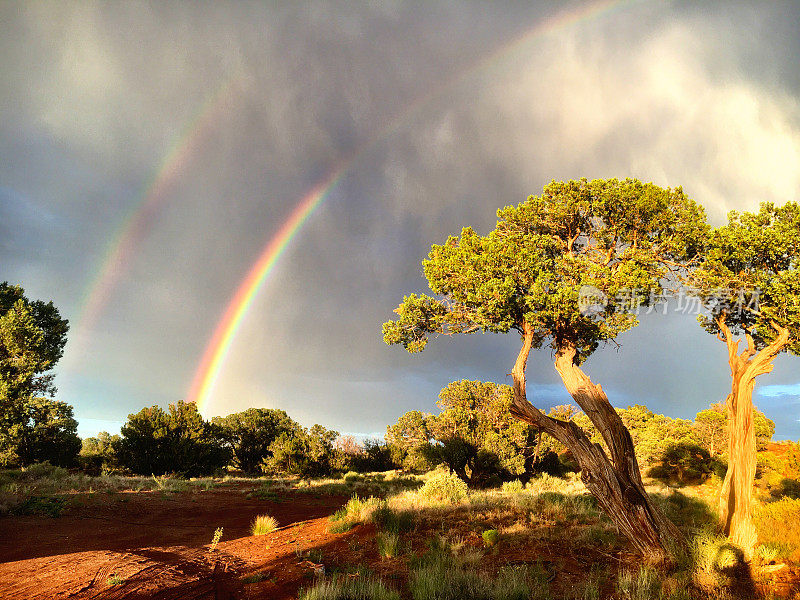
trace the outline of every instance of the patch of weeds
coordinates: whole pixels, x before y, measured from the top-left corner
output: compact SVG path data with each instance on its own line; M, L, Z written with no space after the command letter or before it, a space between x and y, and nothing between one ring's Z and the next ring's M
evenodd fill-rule
M371 513L370 519L379 529L397 534L411 531L415 528L416 522L415 516L413 512L408 510L402 511L396 511L390 508L386 501L381 501Z
M425 554L414 561L409 582L409 589L414 600L460 600L464 599L477 600L527 600L533 596L534 592L530 585L528 571L523 568L504 568L496 578L492 578L468 567L469 561L453 555L448 544L439 538L435 538L429 542L430 550ZM538 596L546 598L550 596Z
M66 503L64 499L59 497L47 497L33 496L26 499L12 508L10 512L17 515L40 515L55 518L59 517L65 509Z
M379 532L376 537L378 552L381 558L395 558L401 553L400 548L400 538L397 533L387 532Z
M119 575L111 573L107 580L108 585L111 586L123 585L127 581Z
M300 591L300 600L400 600L399 593L385 586L380 580L371 577L363 578L351 578L335 576L331 579L317 583L314 587Z
M524 487L520 480L513 480L515 481L506 482L502 484L502 491L508 493L518 493L523 491Z
M621 600L650 600L661 597L661 586L658 572L648 566L642 566L637 571L625 570L619 573L616 584L616 588Z
M275 530L278 526L278 522L274 517L267 515L257 515L251 526L251 534L255 536L265 535Z
M342 509L340 509L329 517L330 524L327 530L332 533L342 533L348 531L357 524L363 523L370 519L373 512L378 506L380 502L379 499L372 497L362 500L357 496L353 496Z

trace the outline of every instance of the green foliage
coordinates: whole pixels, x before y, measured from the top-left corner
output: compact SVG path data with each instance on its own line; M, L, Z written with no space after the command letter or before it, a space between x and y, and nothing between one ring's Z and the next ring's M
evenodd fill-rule
M431 457L431 443L432 436L429 426L431 416L415 410L401 415L395 424L387 427L386 440L394 463L400 465L403 469L415 472L425 472L433 468Z
M762 203L758 213L739 213L733 210L728 217L728 224L713 231L702 264L689 276L689 282L710 313L697 318L708 333L721 334L718 319L723 316L726 324L734 335L750 333L757 351L774 341L777 335L772 323L790 330L790 341L784 349L800 355L800 271L797 264L800 259L800 204L789 202L779 208L771 203Z
M499 532L495 529L490 529L482 531L482 537L485 547L491 547L496 546L499 541L500 537Z
M291 432L282 432L270 446L271 456L265 459L262 464L262 469L268 473L280 473L298 475L305 477L318 477L328 475L333 471L335 455L333 444L339 434L335 431L329 430L315 423L310 429L299 428Z
M205 421L199 413L195 404L180 401L176 404L170 404L168 412L157 406L149 407L128 416L128 421L121 427L121 438L112 445L121 466L136 474L145 474L161 475L167 473L176 473L190 478L210 474L224 467L230 459L230 451L224 444L217 426Z
M674 482L682 485L701 482L708 478L715 468L715 463L707 450L699 445L689 442L669 445L664 451L659 462L649 472L649 476L668 482Z
M364 440L362 445L359 446L357 452L348 453L344 462L343 466L360 473L393 470L397 465L393 459L393 455L391 447L387 444L370 438ZM342 448L337 448L340 452Z
M466 483L456 475L452 473L439 473L432 475L419 491L420 495L426 498L454 503L459 502L467 496L468 492L468 488Z
M409 295L397 309L398 319L384 324L383 333L387 344L401 344L412 353L423 350L430 334L521 331L524 323L535 332L534 348L548 342L556 350L566 344L576 348L582 361L602 342L610 340L639 323L633 309L648 304L660 295L668 270L667 261L682 261L695 256L703 243L707 230L702 209L684 195L681 189L670 190L632 180L586 180L548 183L541 196L532 196L518 206L499 210L497 228L485 237L466 227L459 237L451 237L441 246L435 244L423 266L430 287L436 297ZM580 291L585 285L600 291L609 301L596 314L584 314L579 307Z
M62 318L53 304L29 300L21 287L2 282L0 286L0 466L23 466L34 462L45 461L66 466L74 466L80 447L80 440L77 435L77 423L73 417L72 406L49 399L55 392L52 370L62 355L69 323Z
M335 577L328 581L322 581L310 589L301 591L299 600L400 600L399 594L395 591L388 588L380 581L369 577L363 578Z
M722 403L714 403L710 409L698 412L695 418L694 429L700 443L708 449L712 456L718 456L727 455L729 435L727 410ZM766 417L763 412L754 407L753 418L756 436L757 451L764 450L774 434L775 428L775 423Z
M524 486L520 480L516 480L512 481L503 483L502 488L503 491L509 493L517 493L523 491Z
M234 466L249 474L259 474L262 462L269 459L273 455L270 447L278 437L285 433L291 435L300 430L300 426L288 416L286 412L282 410L259 408L251 408L241 412L231 414L224 417L216 417L212 419L212 423L218 426L222 437L231 450Z
M83 471L90 475L96 476L115 472L119 467L116 453L114 448L121 438L119 435L111 435L107 432L101 430L96 437L90 437L82 439L82 446L79 458L79 463Z
M65 499L60 497L32 496L11 508L11 513L19 515L36 515L49 516L53 518L59 517L65 509L66 505Z
M397 534L409 532L415 528L415 513L407 510L403 511L396 511L390 508L386 501L382 501L372 512L370 517L373 523L381 530Z
M440 392L438 404L442 410L438 416L428 418L428 426L434 438L440 445L434 446L435 455L460 477L474 487L487 486L518 475L529 474L532 470L532 449L534 445L535 431L531 426L512 417L509 412L514 397L510 386L484 382L461 380L449 384Z
M363 500L355 495L344 506L329 517L330 524L328 530L333 533L342 533L350 530L353 526L371 520L373 512L380 506L381 502L379 499L372 497Z

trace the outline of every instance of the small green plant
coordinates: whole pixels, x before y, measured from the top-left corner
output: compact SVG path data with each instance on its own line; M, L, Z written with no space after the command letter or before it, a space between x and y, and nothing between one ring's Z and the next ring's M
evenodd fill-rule
M483 542L486 547L492 547L496 546L499 541L500 537L499 532L495 529L492 529L483 531L482 536Z
M502 491L508 493L518 493L523 491L524 487L520 480L513 480L515 481L506 482L502 484Z
M366 522L370 519L373 512L380 504L380 500L376 498L372 497L363 500L354 495L343 508L337 511L329 517L330 524L327 530L332 533L342 533L348 531L357 524Z
M223 534L223 528L219 526L215 531L212 537L212 541L209 549L211 552L215 551L218 544Z
M275 530L278 526L278 522L274 517L267 515L257 515L251 526L251 534L255 536L265 535Z
M468 496L468 488L466 483L453 473L439 473L432 476L423 486L419 491L419 495L426 498L455 503L460 501Z
M387 532L381 532L377 534L377 544L379 555L383 558L392 558L397 557L400 553L400 538L397 533Z
M347 483L362 481L365 479L363 475L353 471L349 471L343 476L343 480Z
M353 578L335 576L330 580L321 582L309 589L301 591L299 600L400 600L399 593L387 587L379 580L367 575L363 577Z
M124 584L126 580L120 576L113 573L109 575L107 582L109 586L115 586Z

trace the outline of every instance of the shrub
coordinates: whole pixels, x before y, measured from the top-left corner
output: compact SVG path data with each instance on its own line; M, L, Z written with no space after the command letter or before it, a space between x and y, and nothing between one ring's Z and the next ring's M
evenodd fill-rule
M500 534L496 529L484 530L481 536L486 547L492 547L496 545L499 541Z
M320 582L312 588L301 591L299 600L401 600L397 592L386 587L381 581L371 578L335 578L331 580Z
M432 476L423 486L418 493L425 498L451 502L459 502L467 496L468 492L467 484L457 476L451 473L440 473Z
M349 471L344 475L343 480L346 482L352 482L363 481L365 477L354 471Z
M512 481L503 483L502 488L503 492L513 493L517 493L523 491L524 487L520 480L516 480Z
M373 497L363 500L354 495L345 506L337 511L328 518L331 522L327 530L332 533L343 533L350 530L354 525L365 522L370 519L373 512L378 506L380 501Z
M754 519L760 542L765 544L774 543L783 544L795 551L800 549L800 499L784 498L777 501L763 505L755 512Z
M255 519L251 527L251 534L255 536L268 534L275 530L278 526L278 522L274 517L267 515L258 515Z
M51 465L48 461L31 464L23 470L21 479L25 480L42 479L61 480L66 478L69 476L69 472L65 469L61 467Z

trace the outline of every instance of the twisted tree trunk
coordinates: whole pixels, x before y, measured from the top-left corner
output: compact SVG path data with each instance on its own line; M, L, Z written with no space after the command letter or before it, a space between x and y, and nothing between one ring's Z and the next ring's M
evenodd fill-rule
M732 379L732 386L726 402L728 416L729 452L728 467L720 494L719 509L724 532L732 542L743 550L746 558L750 559L757 540L757 535L752 519L753 488L756 468L756 440L753 413L752 395L756 376L770 372L774 369L773 359L789 341L789 330L772 323L778 335L772 343L757 353L752 335L746 334L747 346L739 355L738 350L739 341L734 342L723 315L716 321L727 345Z
M556 355L555 365L568 391L601 433L609 449L610 458L599 444L592 443L584 431L574 423L548 417L527 400L525 368L533 340L533 329L524 323L523 345L512 372L514 396L511 414L550 434L570 450L581 468L581 478L586 487L619 530L648 562L659 564L671 563L670 546L680 546L686 543L677 528L649 498L643 486L630 434L599 385L595 385L575 363L576 349L569 346L560 348Z

